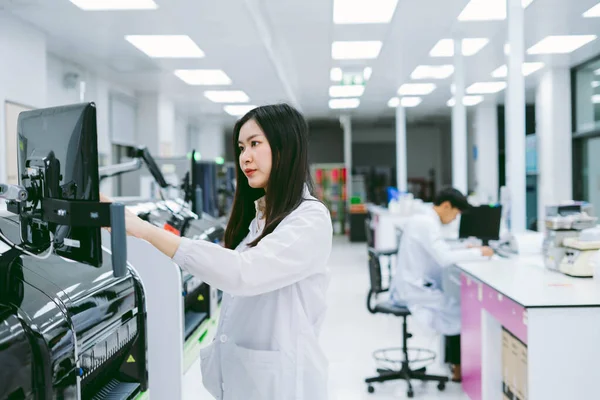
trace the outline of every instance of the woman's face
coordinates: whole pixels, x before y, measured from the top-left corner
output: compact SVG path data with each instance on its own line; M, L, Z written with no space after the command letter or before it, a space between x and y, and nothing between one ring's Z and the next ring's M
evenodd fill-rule
M240 149L239 163L241 168L248 180L250 187L265 189L269 180L272 164L272 155L269 143L261 128L254 120L250 119L241 127L238 141L238 145Z

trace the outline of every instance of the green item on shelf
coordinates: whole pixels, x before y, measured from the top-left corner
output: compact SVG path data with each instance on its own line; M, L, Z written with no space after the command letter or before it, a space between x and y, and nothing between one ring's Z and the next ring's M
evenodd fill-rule
M135 400L144 400L149 399L149 390L142 392L138 394L135 398Z
M352 196L350 202L350 204L361 204L363 203L362 199L358 196Z

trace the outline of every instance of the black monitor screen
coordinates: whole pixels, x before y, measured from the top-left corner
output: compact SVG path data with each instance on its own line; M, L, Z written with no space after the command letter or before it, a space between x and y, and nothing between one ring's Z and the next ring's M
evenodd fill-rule
M462 238L476 237L486 242L490 240L498 240L499 238L501 220L502 208L501 206L482 206L478 207L474 207L463 213L460 220L459 237Z
M23 185L22 180L26 173L28 160L42 159L53 153L59 167L59 173L46 189L44 196L64 200L99 201L99 180L96 117L96 109L94 103L86 103L22 112L18 117L18 138L19 184ZM48 231L52 232L55 238L54 244L56 253L61 256L95 266L102 266L101 228L75 227L51 224L46 227L28 218L21 218L23 240L33 246L44 246L43 241L48 241ZM46 177L49 182L52 177Z
M192 157L192 183L191 187L193 195L193 205L197 200L195 197L195 190L198 185L202 190L202 196L203 212L217 218L219 217L217 190L217 164L213 162L194 161Z

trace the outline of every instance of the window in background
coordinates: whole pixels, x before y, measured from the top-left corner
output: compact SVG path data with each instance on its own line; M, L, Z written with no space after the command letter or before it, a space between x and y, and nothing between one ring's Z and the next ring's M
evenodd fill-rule
M17 151L17 127L18 117L21 112L33 110L33 108L6 101L5 106L5 130L6 134L5 139L6 159L5 164L6 178L6 183L11 184L18 184Z
M572 112L574 137L573 144L573 193L575 199L587 201L593 204L596 213L600 214L600 157L597 156L600 152L600 56L599 56L572 69L572 92L573 108Z
M584 149L585 161L583 174L584 176L584 195L586 200L593 204L596 214L600 213L600 157L598 156L600 153L600 137L596 137L588 140L585 144Z
M580 66L575 69L573 87L575 91L575 112L574 114L576 123L575 130L578 133L586 133L600 130L600 60L595 60Z

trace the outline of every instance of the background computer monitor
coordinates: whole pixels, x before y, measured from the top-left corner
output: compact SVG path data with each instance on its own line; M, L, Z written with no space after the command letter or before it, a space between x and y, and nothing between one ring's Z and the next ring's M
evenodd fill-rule
M96 107L92 102L23 112L18 117L18 154L19 184L24 185L23 178L26 174L26 163L28 159L45 157L52 152L60 165L60 172L53 184L50 177L46 177L50 183L43 197L65 200L92 201L99 202L99 182L96 113ZM98 267L102 265L101 228L73 227L48 223L47 227L30 218L21 216L22 240L29 245L35 247L47 246L49 241L48 230L55 236L54 245L56 254L77 261Z
M464 239L464 238L475 237L482 240L486 244L491 240L499 240L500 226L501 222L502 208L501 206L491 206L487 205L485 206L473 207L462 214L460 222L459 233L459 238Z
M195 160L195 151L193 151L191 159L191 179L192 203L195 207L197 200L195 191L196 187L200 187L202 190L202 211L211 216L217 218L219 218L217 184L217 169L218 165L212 161L199 161Z

